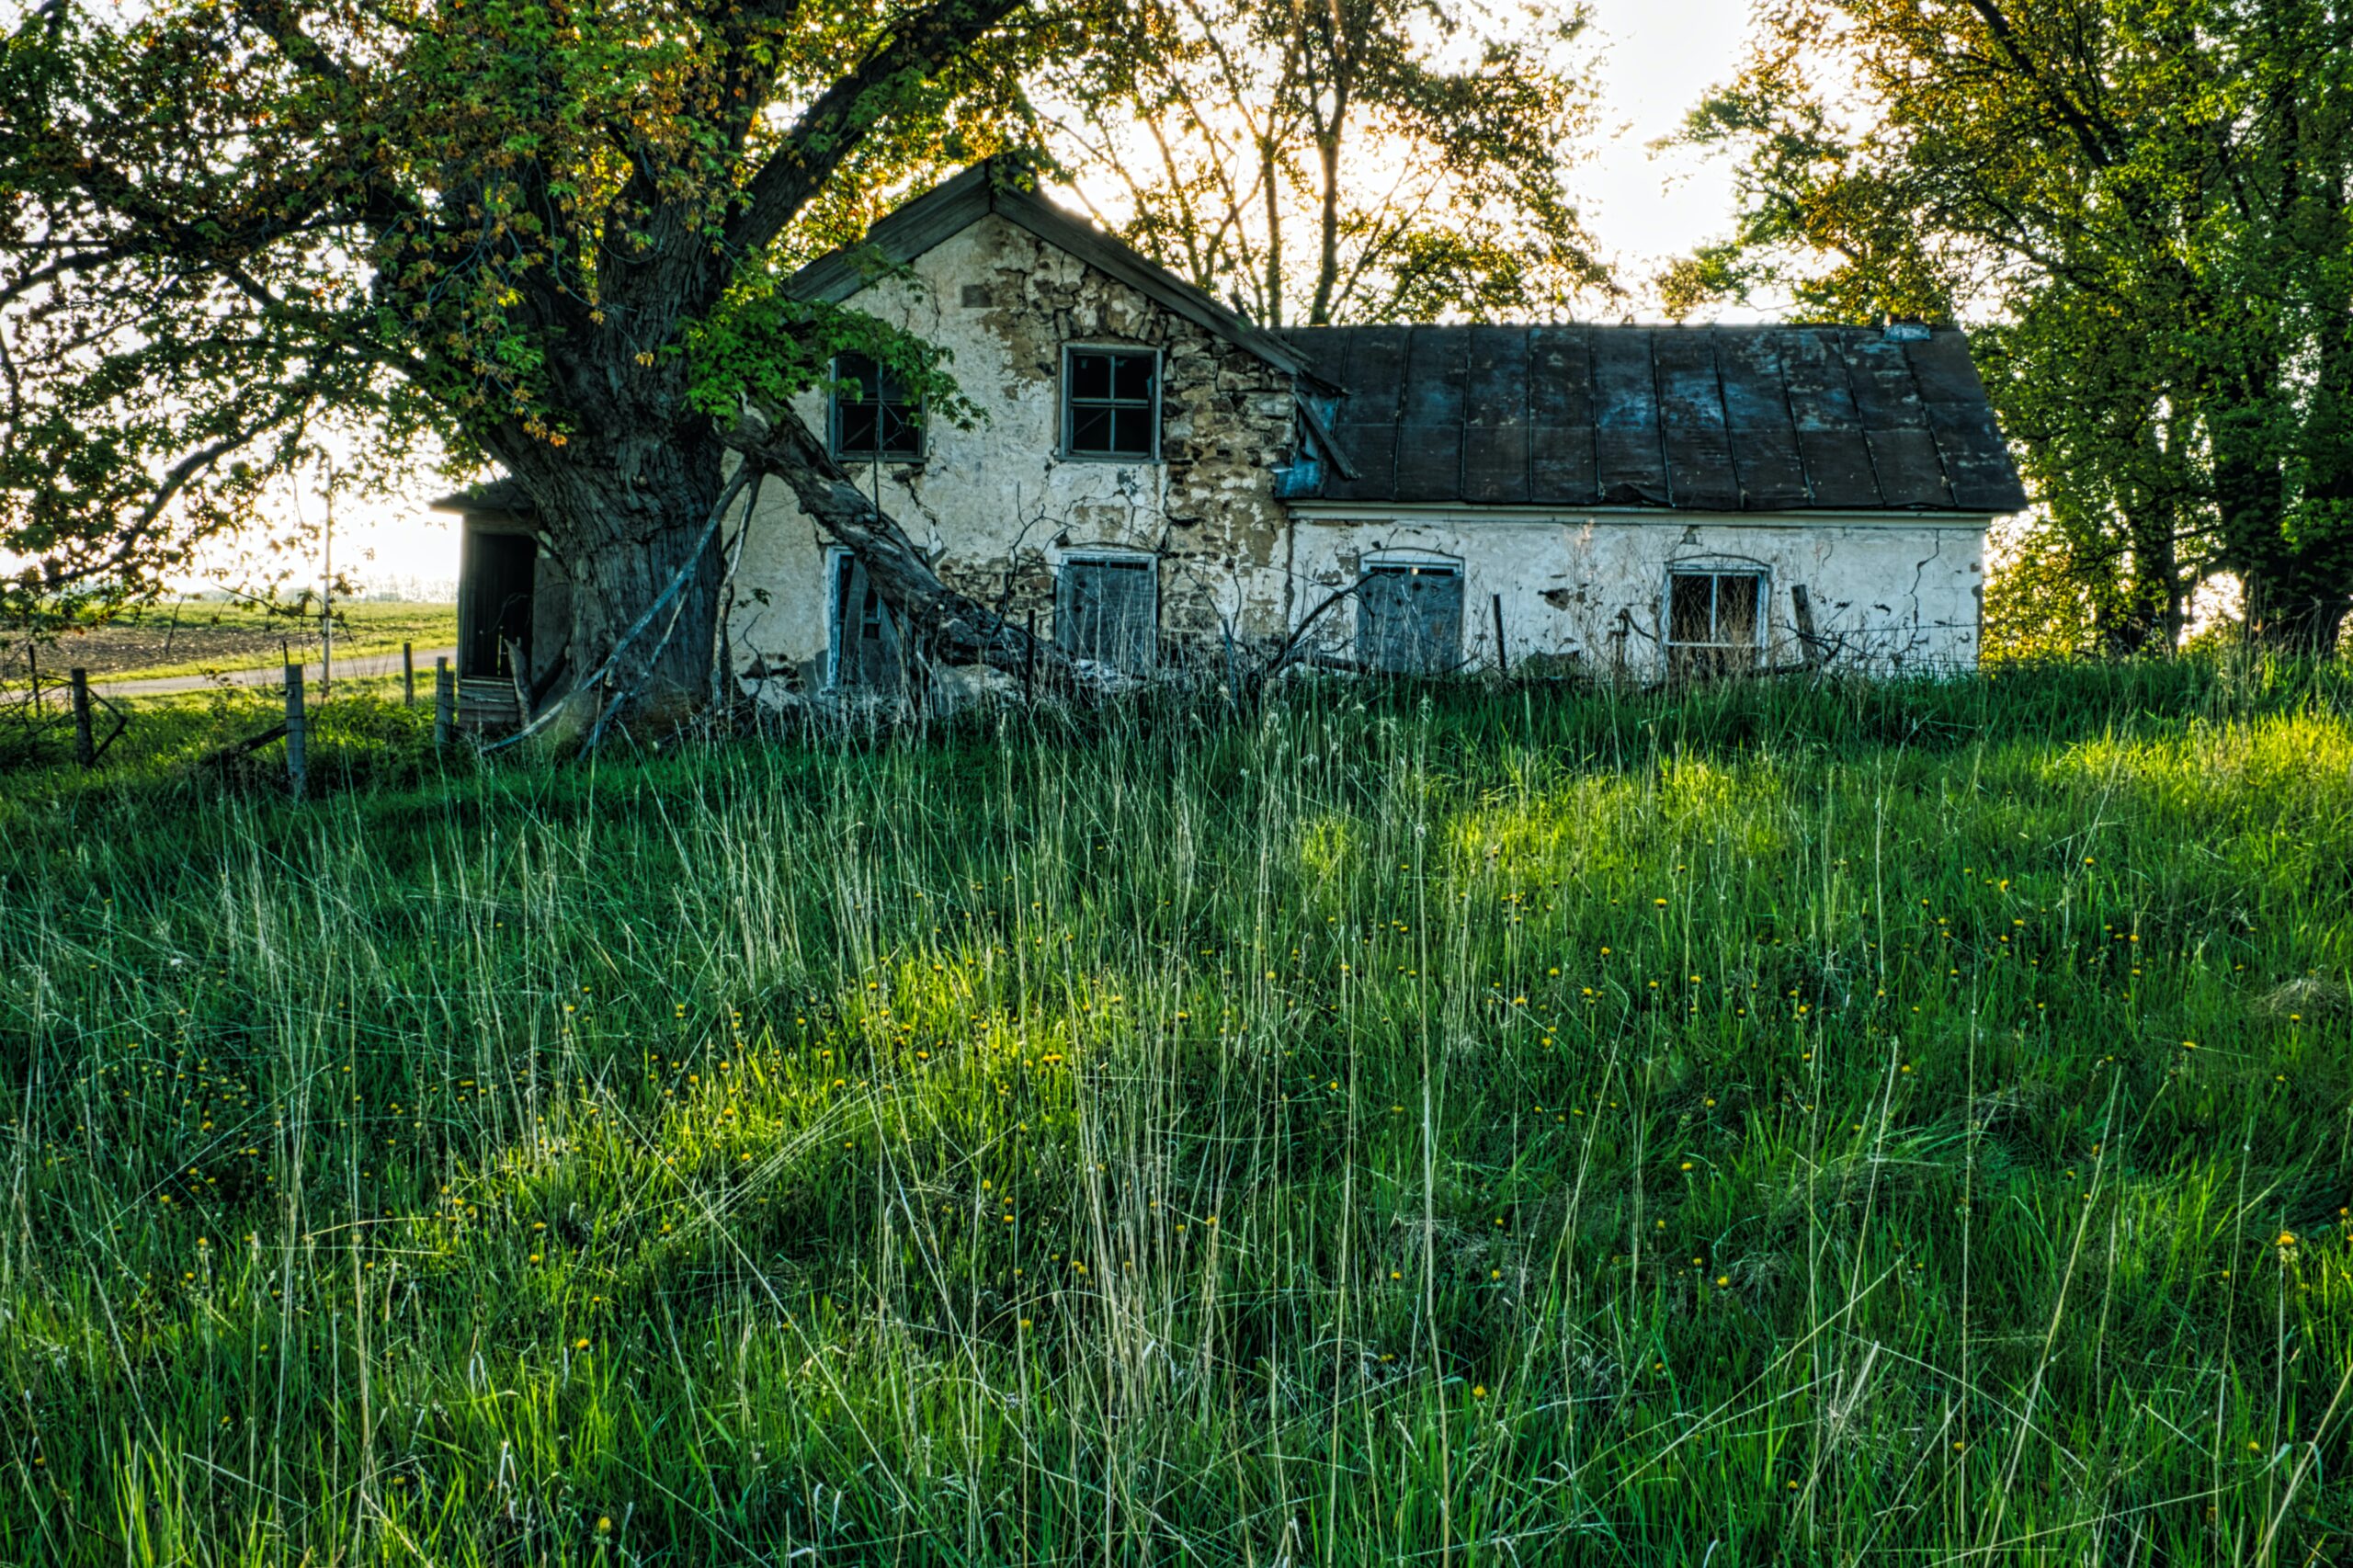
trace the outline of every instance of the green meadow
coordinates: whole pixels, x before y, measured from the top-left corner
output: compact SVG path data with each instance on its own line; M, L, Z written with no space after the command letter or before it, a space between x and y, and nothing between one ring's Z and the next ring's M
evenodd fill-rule
M355 699L317 721L309 802L289 805L261 758L210 769L126 753L92 778L49 767L0 782L0 1560L43 1564L1207 1564L2324 1563L2353 1557L2353 673L2222 658L1880 686L1764 683L1668 694L1302 683L1248 713L1193 700L539 761L435 757L424 713Z

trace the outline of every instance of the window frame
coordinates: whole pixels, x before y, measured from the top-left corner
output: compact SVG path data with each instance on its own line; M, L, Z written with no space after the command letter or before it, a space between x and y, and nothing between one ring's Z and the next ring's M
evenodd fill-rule
M1056 454L1062 461L1133 464L1159 463L1162 456L1162 428L1165 407L1165 356L1162 349L1129 344L1066 343L1063 346L1058 399L1058 437ZM1152 369L1152 392L1149 421L1151 446L1148 454L1077 449L1074 442L1077 401L1074 395L1074 357L1084 354L1150 358ZM1138 404L1115 399L1087 401L1087 405L1111 408L1134 407Z
M1054 595L1053 642L1069 653L1063 637L1063 619L1068 611L1068 567L1110 565L1141 572L1149 586L1151 597L1150 634L1145 642L1143 664L1127 673L1142 675L1150 673L1159 665L1160 601L1159 556L1147 551L1104 548L1063 550L1053 562Z
M850 644L842 613L842 599L847 576L858 566L855 553L844 546L831 545L826 548L823 575L824 619L827 639L824 690L832 694L847 690L873 692L878 688L858 685L845 687L841 676L842 657ZM883 618L896 637L897 630L886 600L881 607Z
M1763 668L1769 640L1773 576L1769 566L1748 561L1695 560L1667 563L1660 598L1659 644L1669 678L1753 674ZM1676 580L1681 577L1705 577L1711 581L1710 630L1716 639L1705 642L1680 641L1676 634L1674 606ZM1751 636L1746 644L1721 640L1721 580L1729 577L1745 577L1756 584L1756 608ZM1749 662L1734 668L1728 661L1719 661L1721 667L1707 667L1702 654L1745 652ZM1677 668L1678 651L1691 651L1688 667Z
M1467 634L1468 577L1466 562L1459 559L1430 553L1408 551L1375 551L1361 557L1358 564L1357 615L1354 635L1356 663L1367 674L1428 678L1458 674L1470 663L1463 643ZM1455 643L1451 658L1438 667L1403 668L1373 665L1367 655L1366 622L1370 608L1363 588L1376 575L1402 574L1415 574L1423 573L1451 577L1457 585Z
M886 369L868 355L836 355L828 364L829 381L836 385L827 394L827 450L835 460L846 464L880 463L895 466L919 466L927 459L928 448L926 400L919 396L911 402L881 397L881 382ZM885 407L911 409L914 417L902 420L914 436L915 449L911 455L888 451L846 450L843 446L842 419L844 399L837 384L847 378L841 373L841 359L853 357L865 359L876 367L876 395L870 400L879 411ZM860 397L858 406L870 401Z

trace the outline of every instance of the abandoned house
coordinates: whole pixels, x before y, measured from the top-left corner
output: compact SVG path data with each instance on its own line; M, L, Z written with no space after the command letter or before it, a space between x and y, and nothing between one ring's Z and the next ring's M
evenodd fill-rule
M835 365L851 392L807 395L801 412L952 585L1075 653L1142 673L1301 641L1324 666L1417 674L1490 668L1657 678L1824 664L1881 671L1969 668L1978 657L1986 528L2026 501L1961 332L1909 326L1410 325L1263 331L1093 226L983 165L913 200L873 226L866 247L815 262L794 279L803 297L847 301L952 351L949 370L984 416L968 426L931 420L870 362ZM724 630L737 676L753 695L892 694L907 678L889 608L776 483L745 526ZM505 481L438 504L462 515L460 676L528 691L556 671L568 622L563 576Z

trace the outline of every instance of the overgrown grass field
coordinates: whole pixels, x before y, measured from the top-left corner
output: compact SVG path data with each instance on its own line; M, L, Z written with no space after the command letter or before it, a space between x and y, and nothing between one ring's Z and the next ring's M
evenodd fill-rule
M2205 663L1869 687L1767 684L1667 696L1302 687L1252 716L1185 706L979 721L927 735L685 749L566 766L436 764L397 709L290 808L263 777L19 789L0 846L0 1095L7 1135L0 1278L0 1561L40 1564L2315 1563L2353 1553L2346 1433L2353 1415L2353 681L2346 672Z

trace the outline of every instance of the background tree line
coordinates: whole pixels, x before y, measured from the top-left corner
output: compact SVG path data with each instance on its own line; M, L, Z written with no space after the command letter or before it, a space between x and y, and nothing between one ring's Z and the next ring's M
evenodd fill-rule
M953 376L926 346L858 312L786 298L780 280L949 168L1007 149L1086 176L1134 243L1262 324L1590 314L1616 292L1574 205L1574 166L1595 116L1582 9L1382 0L960 0L827 9L791 0L170 0L137 10L49 0L16 22L0 57L0 546L24 563L0 608L151 591L207 540L255 527L267 494L339 427L381 473L433 449L517 478L574 578L574 675L676 704L707 694L721 575L713 539L747 483L775 480L853 551L930 651L948 660L1021 661L1027 637L943 584L904 533L864 501L788 405L847 348L875 356L953 419ZM2013 645L2132 652L2172 645L2201 584L2235 578L2249 634L2284 648L2332 648L2353 584L2353 283L2347 243L2348 16L2338 0L1770 0L1747 69L1694 112L1687 136L1738 160L1738 230L1661 280L1671 308L1786 298L1803 317L1977 317L1982 363L2041 507L1993 597Z
M2028 651L2139 653L2175 646L2199 591L2226 574L2237 583L2245 635L2280 649L2330 651L2353 597L2353 7L2327 0L1778 0L1760 8L1754 53L1741 75L1692 113L1687 137L1737 157L1743 206L1733 237L1677 265L1664 281L1671 305L1686 312L1725 298L1785 297L1813 319L1978 315L1978 359L2039 506L1989 598L1990 631Z

